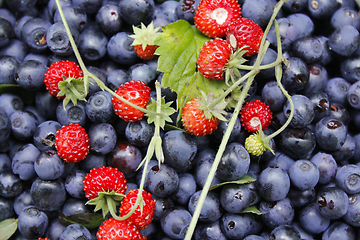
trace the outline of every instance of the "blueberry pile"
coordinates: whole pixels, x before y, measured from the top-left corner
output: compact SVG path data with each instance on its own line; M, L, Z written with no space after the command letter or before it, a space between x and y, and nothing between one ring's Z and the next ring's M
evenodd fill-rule
M239 118L232 132L211 186L219 185L208 193L193 236L193 240L230 239L263 240L270 239L338 239L351 240L360 239L360 24L359 7L354 0L288 0L277 16L284 58L282 84L290 94L295 107L294 116L289 126L279 135L269 142L275 153L267 151L259 157L249 154L243 145L249 133L243 129ZM90 169L105 166L117 167L126 177L129 190L138 188L144 169L138 167L146 153L147 147L154 133L154 124L149 125L145 118L138 122L126 122L117 116L112 107L111 94L102 90L92 79L87 100L69 104L64 107L62 101L51 95L45 90L44 75L50 65L61 60L77 62L60 16L55 0L0 0L0 222L11 218L18 219L18 230L10 239L18 240L46 237L51 240L96 239L97 226L85 228L80 222L69 224L63 217L95 211L93 207L85 204L87 200L83 190L83 179ZM154 82L162 80L162 73L157 71L157 60L141 60L132 49L132 26L153 22L156 28L183 19L192 23L199 0L60 0L70 30L88 70L114 91L121 85L132 80L142 81L152 89L152 98L156 98ZM157 201L152 224L139 232L149 240L183 239L187 230L228 123L223 121L211 135L197 138L174 126L168 126L161 134L165 162L159 166L155 158L148 164L145 188ZM280 128L291 112L289 103L276 83L274 69L261 70L251 87L246 101L258 99L266 103L273 113L272 124L264 132L269 134ZM90 151L86 158L78 163L65 163L57 154L54 144L57 129L72 122L86 128L89 137ZM277 0L238 0L242 7L242 16L251 19L265 29ZM273 27L266 38L271 44L264 57L262 65L269 64L277 58L275 28ZM161 89L166 101L176 101L176 93L168 89ZM257 179L239 184L238 179ZM256 57L250 57L246 64L254 63ZM176 113L171 118L176 121Z

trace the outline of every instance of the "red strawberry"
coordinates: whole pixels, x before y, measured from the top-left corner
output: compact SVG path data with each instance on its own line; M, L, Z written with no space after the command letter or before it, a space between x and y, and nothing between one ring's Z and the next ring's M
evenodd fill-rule
M154 27L153 23L151 23L146 27L142 22L141 24L141 28L140 28L133 26L133 29L134 33L135 34L128 36L134 39L134 43L133 41L132 45L134 48L134 50L139 57L144 60L149 60L153 59L156 55L155 56L155 51L158 47L155 43L155 42L159 28L154 28Z
M262 130L266 129L271 123L272 117L272 113L269 107L264 103L257 99L252 101L248 102L242 107L240 120L242 124L248 132L257 132L260 128L260 123L261 125Z
M38 240L51 240L48 238L37 238L39 239L35 239Z
M150 60L156 57L155 52L158 47L157 45L147 45L144 50L143 45L134 45L134 50L138 56L139 57L144 60Z
M56 132L55 141L55 145L58 154L64 161L69 162L78 162L84 159L88 154L90 148L88 135L83 127L78 124L72 124L65 125Z
M151 193L147 193L147 192L143 190L142 194L143 202L143 206L142 211L139 205L133 214L125 220L136 226L139 229L143 229L145 228L151 223L153 215L154 215L155 207L156 200L152 198ZM120 216L124 216L130 212L135 204L138 195L139 189L132 189L134 190L130 190L123 200L122 199L121 205L119 210L120 214Z
M123 173L116 168L102 166L99 168L95 168L91 169L89 173L85 177L83 181L84 186L82 187L85 192L85 196L90 200L98 197L100 192L111 192L113 191L117 193L124 194L127 188L127 181L125 178Z
M224 76L225 66L231 54L231 48L229 44L224 40L220 38L216 38L208 41L204 44L200 52L197 62L199 72L206 78L210 80L223 80Z
M116 91L116 95L117 94L125 99L130 102L140 107L145 108L149 102L151 89L147 86L146 86L144 82L131 80L130 82L127 82L119 87ZM124 120L128 122L133 122L141 120L144 114L144 112L128 105L117 98L112 96L112 101L114 110L117 115Z
M220 37L220 38L225 36L228 26L232 22L236 19L240 17L241 13L241 7L237 0L201 0L195 14L194 18L195 26L205 35L212 38Z
M46 86L46 88L49 92L52 95L57 97L57 95L60 91L58 85L59 82L64 80L64 78L66 78L70 77L76 79L81 78L83 77L83 73L79 66L75 63L67 60L66 61L62 60L64 61L59 61L54 63L49 67L48 68L46 73L45 74L44 82ZM61 96L63 97L59 97L59 98L63 98L66 96Z
M104 221L100 226L98 230L96 235L98 240L147 240L147 238L141 235L138 229L127 221L120 221L113 218Z
M219 119L212 116L210 119L205 116L205 114L204 110L199 110L200 103L198 99L199 98L195 98L186 103L182 110L182 117L183 125L186 131L194 135L199 136L204 136L208 134L211 134L217 127L220 121Z
M229 23L228 29L226 34L226 38L230 45L235 49L239 49L247 45L247 47L243 49L249 51L243 55L250 57L258 52L263 35L263 31L261 27L253 21L246 18L239 18L235 20L230 24Z

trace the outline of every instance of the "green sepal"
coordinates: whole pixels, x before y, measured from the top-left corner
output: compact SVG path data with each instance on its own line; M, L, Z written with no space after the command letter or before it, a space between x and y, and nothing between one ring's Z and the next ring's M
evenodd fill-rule
M230 85L229 81L230 79L233 83L234 82L239 78L241 77L241 72L240 74L239 68L248 60L243 57L246 52L248 52L248 51L243 49L247 47L248 46L243 46L243 47L236 50L236 52L231 54L229 59L225 66L225 83L228 85Z
M63 107L65 108L67 104L71 101L74 105L76 105L78 100L85 101L86 101L85 88L84 83L82 78L76 79L77 78L68 77L64 77L64 80L59 82L58 85L60 91L57 96L58 97L66 96L65 97L63 101Z
M97 213L81 213L69 215L67 216L61 213L59 216L60 222L65 225L76 224L78 224L83 226L90 230L98 228L102 223L104 219L102 215Z
M114 191L108 192L102 192L98 193L98 197L97 197L86 202L87 205L95 205L94 213L100 210L102 211L102 215L104 218L111 209L115 211L116 207L119 206L122 200L125 196L124 194L118 193L113 190Z
M175 109L171 107L172 103L173 102L169 102L165 103L165 98L161 98L161 109L160 122L160 126L163 130L164 129L166 122L173 122L171 118L170 119L170 115L174 114L176 111ZM150 103L146 106L147 110L149 110L145 115L148 119L148 124L154 123L156 118L156 116L160 116L156 113L157 106L157 102L155 99L151 99Z
M214 95L212 91L210 91L207 96L203 91L200 91L201 95L197 97L200 105L198 108L199 110L203 110L204 114L207 119L212 119L210 118L214 117L222 121L227 121L227 119L223 116L228 114L225 110L224 110L228 104L225 100L226 99L221 99L219 102L214 105L213 103L218 100L214 97Z
M160 28L161 27L154 28L153 22L152 22L146 27L144 23L141 23L141 28L140 28L133 26L133 30L134 34L133 35L129 35L129 37L134 39L133 43L130 46L141 45L143 50L145 50L146 46L149 45L155 45L155 41L158 35L158 31Z
M209 190L212 190L227 184L244 184L251 183L256 181L256 179L250 176L246 175L243 176L243 177L238 180L231 181L225 182L224 182L211 186Z
M263 213L255 206L250 206L246 208L240 213L250 213L258 215L262 215L265 213Z
M18 223L18 219L12 218L8 218L10 219L6 219L0 222L0 240L6 240L8 239L16 232Z

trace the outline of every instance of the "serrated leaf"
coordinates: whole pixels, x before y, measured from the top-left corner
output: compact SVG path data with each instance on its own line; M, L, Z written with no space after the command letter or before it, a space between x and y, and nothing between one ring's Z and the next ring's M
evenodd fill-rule
M0 222L0 240L6 240L8 239L16 232L17 228L17 224L18 220L13 218L8 218L10 219L6 219Z
M225 81L210 81L201 75L197 70L196 62L201 48L210 38L205 36L191 24L184 20L179 20L179 21L166 25L155 42L159 46L156 51L156 54L160 55L158 61L158 71L163 72L162 85L165 88L169 87L170 88L177 93L177 107L180 111L187 101L197 97L202 89L207 95L211 89L214 93L214 97L217 97L223 93L223 90L227 88Z
M61 223L65 224L63 225L77 224L81 225L91 230L92 229L98 228L101 224L103 220L103 218L101 214L95 213L77 213L79 214L74 214L67 216L63 215L65 214L60 214L59 216Z
M252 213L257 215L261 215L265 214L261 212L257 207L253 206L250 206L248 207L241 212L242 213Z
M211 186L210 190L212 190L216 188L220 187L227 184L245 184L253 182L257 181L256 180L256 179L250 176L246 175L243 176L243 177L238 180L233 181L223 182L213 186Z

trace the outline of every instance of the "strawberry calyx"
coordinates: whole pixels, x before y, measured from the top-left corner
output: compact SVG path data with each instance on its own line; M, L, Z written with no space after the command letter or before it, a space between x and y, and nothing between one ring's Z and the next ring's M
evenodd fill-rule
M121 200L125 197L125 194L119 193L114 190L110 191L107 191L99 192L97 197L90 200L85 203L88 205L95 205L94 213L100 210L101 210L104 218L110 211L110 213L114 213L116 212L116 208L120 205Z
M61 80L58 84L59 92L56 97L65 97L63 101L63 107L65 108L67 104L71 101L74 105L76 105L78 100L84 101L86 96L85 91L84 83L82 78L76 78L70 77L72 76L66 77L64 76L62 82Z
M220 102L218 98L214 98L214 94L211 90L206 96L205 92L201 91L201 95L198 97L199 105L198 109L204 111L204 114L207 119L210 119L214 117L219 120L223 121L227 121L227 119L223 116L227 114L228 113L224 110L228 104L223 98Z
M148 45L153 46L151 45L156 45L155 42L156 39L158 35L159 27L155 28L153 22L152 22L147 26L146 27L144 23L141 23L141 28L140 28L133 26L133 30L134 34L128 36L134 39L133 44L132 42L131 46L141 45L144 52Z
M245 50L246 46L243 47L238 49L233 53L230 55L229 59L226 64L225 67L224 72L225 70L225 81L227 85L229 85L229 81L230 79L233 83L234 82L239 78L241 77L241 74L239 70L247 60L243 56L249 51Z

